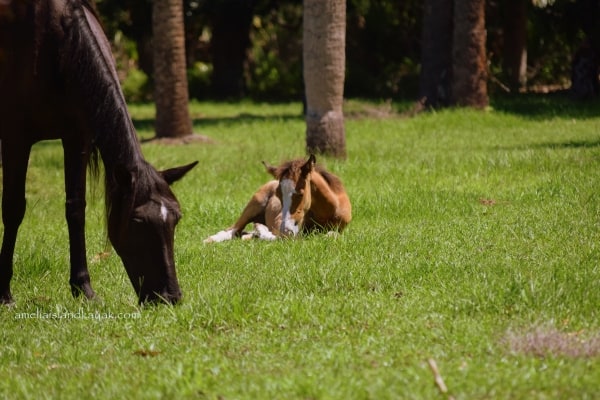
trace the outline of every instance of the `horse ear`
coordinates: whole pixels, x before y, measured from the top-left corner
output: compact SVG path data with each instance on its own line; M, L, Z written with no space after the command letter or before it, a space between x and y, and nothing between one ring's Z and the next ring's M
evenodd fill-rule
M159 172L163 178L170 185L176 181L180 179L189 171L198 164L198 160L187 165L173 168L162 171Z
M264 161L262 161L262 162L266 169L268 173L277 178L276 171L276 167L273 166Z
M302 173L305 175L313 171L314 168L316 163L316 156L315 158L314 154L310 154L309 158L306 162L302 167Z

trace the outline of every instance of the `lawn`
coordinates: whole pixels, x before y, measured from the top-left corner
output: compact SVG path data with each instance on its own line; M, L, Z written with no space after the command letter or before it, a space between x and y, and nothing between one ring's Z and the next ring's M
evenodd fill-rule
M34 145L27 182L28 209L17 244L12 291L17 304L0 308L0 398L302 399L598 399L600 385L600 104L572 103L560 97L530 96L518 99L496 99L488 111L448 110L407 117L372 103L349 101L346 105L347 162L319 157L318 161L342 178L353 204L353 221L340 237L315 236L277 242L237 241L207 245L201 240L232 224L256 188L268 179L260 161L276 162L304 155L304 128L300 104L229 103L195 103L191 107L195 131L211 140L180 146L144 142L143 153L159 169L199 160L199 165L173 187L185 214L175 234L177 271L184 297L182 304L140 307L117 255L107 251L101 180L89 191L86 230L92 283L100 299L93 301L71 298L68 282L68 250L60 141L45 142ZM153 106L132 104L131 110L141 138L152 137ZM392 104L396 111L407 106Z

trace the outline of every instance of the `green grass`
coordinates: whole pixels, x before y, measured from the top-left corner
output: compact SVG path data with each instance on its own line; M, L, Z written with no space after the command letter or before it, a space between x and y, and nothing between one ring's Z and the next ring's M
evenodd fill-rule
M0 308L0 398L120 398L435 399L598 399L600 376L600 116L597 104L573 104L560 98L530 97L523 99L497 99L489 111L448 110L405 118L376 119L360 111L375 105L349 101L350 114L362 117L345 121L349 160L319 159L342 178L353 202L353 222L339 238L312 236L298 240L275 242L232 242L204 245L202 239L232 224L255 189L268 178L259 161L277 162L304 154L304 125L299 104L193 104L194 129L214 142L176 146L143 144L145 157L160 169L199 160L199 165L174 187L184 214L176 235L176 262L184 299L180 305L139 308L118 256L95 260L106 244L100 183L88 202L87 244L93 286L101 299L90 302L72 298L68 285L68 248L64 209L61 142L35 144L28 174L28 207L17 245L12 289L17 305ZM134 120L144 138L152 136L153 107L133 104ZM441 393L427 360L435 360L449 392ZM541 340L541 332L559 345L552 346Z

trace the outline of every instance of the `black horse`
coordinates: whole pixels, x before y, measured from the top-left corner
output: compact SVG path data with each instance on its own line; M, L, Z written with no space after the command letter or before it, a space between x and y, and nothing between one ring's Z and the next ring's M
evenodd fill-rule
M120 88L109 45L90 0L0 0L0 132L3 172L2 215L4 230L0 259L0 303L12 303L10 284L13 271L13 257L18 228L25 214L25 179L31 147L36 141L61 138L64 150L66 214L70 244L70 284L74 297L82 293L88 298L94 297L87 266L84 234L86 173L88 164L95 166L99 155L104 165L108 237L123 263L140 302L161 300L175 302L180 299L181 293L176 275L173 251L175 226L180 218L180 207L169 186L192 168L196 163L159 172L145 161Z

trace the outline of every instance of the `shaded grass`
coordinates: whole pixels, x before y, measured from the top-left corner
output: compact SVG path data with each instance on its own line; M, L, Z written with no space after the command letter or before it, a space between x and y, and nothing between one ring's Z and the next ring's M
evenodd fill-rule
M194 104L195 131L213 138L214 143L179 146L142 145L147 159L161 169L198 159L201 163L175 187L184 215L176 234L176 259L185 301L178 306L139 308L118 257L114 253L91 264L92 282L101 299L91 302L71 299L68 287L68 254L62 183L62 152L58 141L35 145L28 178L28 209L18 242L13 285L17 306L1 309L0 395L19 398L86 397L111 398L441 398L426 360L435 359L453 398L595 398L600 374L597 352L572 356L547 348L541 353L517 346L533 340L527 335L541 325L559 337L597 338L600 271L598 175L600 118L556 99L528 106L503 99L490 111L447 110L411 118L353 118L346 121L349 161L318 159L342 178L353 203L354 221L339 238L316 236L274 243L233 241L209 246L201 244L204 238L231 224L256 188L268 178L259 161L275 162L304 154L304 124L297 104ZM87 232L89 259L105 250L102 201L89 199ZM131 106L142 137L150 137L153 114L150 105ZM22 313L36 314L36 318L21 318Z

